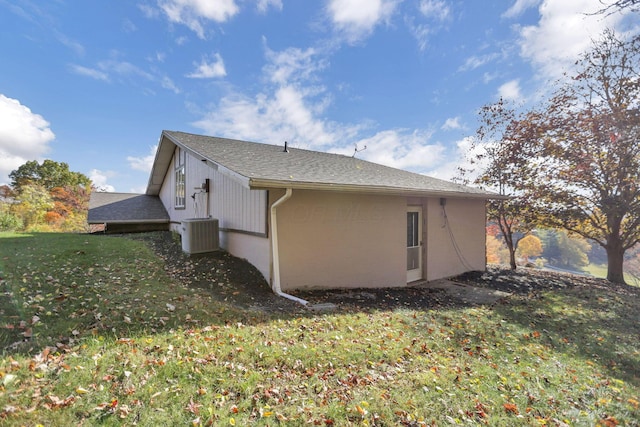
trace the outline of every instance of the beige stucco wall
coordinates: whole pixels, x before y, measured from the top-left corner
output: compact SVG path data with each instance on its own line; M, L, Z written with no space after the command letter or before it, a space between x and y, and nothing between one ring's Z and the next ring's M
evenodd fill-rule
M374 196L332 192L294 190L292 197L279 207L277 212L279 237L281 286L282 290L318 288L385 287L402 286L406 285L406 198L391 196ZM279 194L274 192L269 203L276 201Z
M270 283L270 241L268 238L235 232L220 232L220 246L236 257L243 258L247 260L258 269L268 283Z
M426 249L426 280L434 280L454 276L470 270L484 270L486 265L485 232L485 200L447 198L443 211L439 198L425 199L425 212L427 229L425 251ZM460 250L456 252L456 246Z

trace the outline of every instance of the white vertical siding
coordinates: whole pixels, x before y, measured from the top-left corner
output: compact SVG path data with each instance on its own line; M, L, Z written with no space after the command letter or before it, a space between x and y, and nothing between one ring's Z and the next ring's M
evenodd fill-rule
M266 217L267 192L263 190L250 190L228 175L221 173L192 155L186 154L186 204L184 209L176 209L174 197L175 182L174 165L173 159L165 177L160 193L160 197L168 212L172 222L178 222L188 218L205 217L207 213L207 197L209 208L209 215L219 220L219 226L223 229L256 234L267 234ZM210 181L210 187L208 195L199 189L207 177Z
M261 234L266 234L266 214L267 192L263 190L249 190L232 178L210 168L210 178L211 182L210 193L210 203L211 215L220 219L220 227L229 229Z

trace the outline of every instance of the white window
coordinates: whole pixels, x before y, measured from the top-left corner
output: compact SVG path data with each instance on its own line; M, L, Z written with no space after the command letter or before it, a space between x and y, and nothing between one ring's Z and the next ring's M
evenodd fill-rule
M175 208L185 208L186 199L185 197L186 193L185 170L185 154L183 149L177 148L175 158Z

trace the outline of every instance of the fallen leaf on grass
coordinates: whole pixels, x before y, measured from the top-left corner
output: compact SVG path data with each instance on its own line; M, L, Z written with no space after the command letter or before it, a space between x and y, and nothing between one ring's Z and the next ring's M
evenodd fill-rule
M70 396L65 399L61 399L54 395L47 395L48 402L43 405L49 409L56 409L66 407L74 403L76 398L74 396Z
M596 425L607 427L614 427L620 424L618 421L615 417L609 416L604 419L600 420L600 422Z
M505 403L503 406L505 410L507 413L511 413L517 415L519 415L519 411L517 407L517 405L510 403Z
M194 402L192 398L191 398L189 403L186 408L187 411L195 415L198 415L199 413L200 407L201 409L202 405Z

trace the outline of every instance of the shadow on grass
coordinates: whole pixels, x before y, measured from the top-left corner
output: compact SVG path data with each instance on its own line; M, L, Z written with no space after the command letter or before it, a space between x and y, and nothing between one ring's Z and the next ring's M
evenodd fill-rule
M631 298L612 292L581 286L576 286L568 289L549 291L532 298L521 296L512 296L507 304L499 304L493 308L494 312L509 322L515 323L540 333L540 341L545 344L554 351L563 352L601 366L613 376L640 387L640 325L638 317L640 310L640 298L636 296Z
M0 269L6 279L1 284L5 297L0 304L0 311L6 320L0 323L0 351L11 354L31 354L39 352L44 346L69 346L84 338L136 336L161 332L176 328L184 329L240 322L251 326L277 319L283 320L320 314L293 301L275 295L257 269L247 262L222 251L190 256L182 252L178 237L167 231L125 235L89 235L54 233L2 236L0 248ZM442 291L419 288L313 291L295 293L313 304L331 302L339 313L404 309L428 309L460 304Z
M9 354L32 354L41 351L43 346L69 346L82 339L134 336L158 333L175 328L184 329L241 322L248 325L319 315L297 303L274 295L262 276L252 265L223 251L193 256L184 255L177 239L169 231L121 236L47 234L3 237L0 247L0 283L4 297L0 303L0 349ZM638 316L640 309L640 291L627 295L603 287L571 286L563 289L536 292L534 296L516 295L490 309L507 321L541 333L541 338L550 348L599 363L613 375L639 386L640 352ZM300 292L295 294L314 303L335 303L338 313L407 310L425 311L447 308L464 307L464 303L439 290L424 288L398 288Z
M206 325L266 320L266 312L247 308L252 300L261 300L263 296L271 298L274 306L293 315L298 309L292 301L284 301L272 294L257 271L247 263L222 252L203 256L189 257L183 254L170 233L152 233L130 236L126 238L101 235L40 233L32 235L0 235L0 290L3 294L0 304L0 353L34 355L48 345L64 349L84 339L107 339L158 333L176 328L188 329ZM242 294L243 301L235 301ZM164 252L163 259L157 257Z
M603 365L610 373L636 385L640 385L640 327L637 313L640 313L640 289L622 286L610 287L607 281L577 276L539 273L530 282L532 286L530 295L515 295L509 299L492 307L495 313L510 322L538 330L552 349L568 353ZM168 270L174 269L177 278L188 281L190 285L205 289L221 302L240 309L238 322L259 323L275 319L284 319L319 315L294 302L274 295L260 273L248 263L221 252L192 258L182 253L179 243L168 234L155 233L129 236L135 239L143 239L164 259ZM465 302L448 294L441 289L409 288L332 290L295 292L296 296L306 299L312 304L334 303L338 313L395 310L415 310L422 311L466 306ZM505 270L504 279L521 285L522 278L537 272L519 273L520 283L510 270ZM497 290L512 291L513 284L503 283ZM222 271L215 267L217 262L224 266Z

